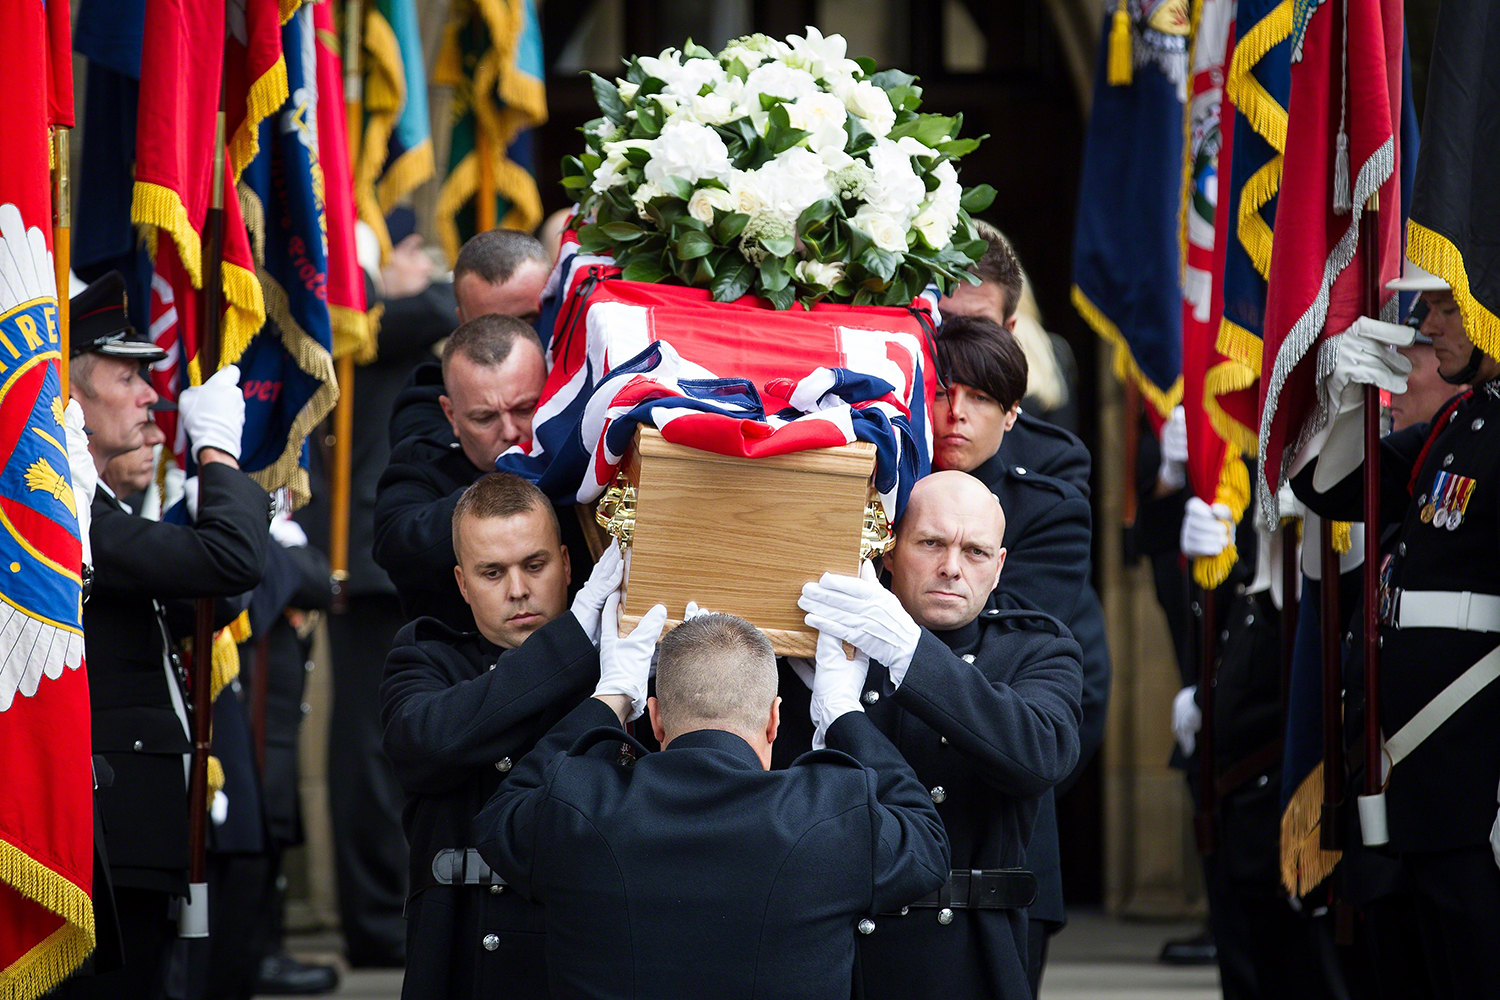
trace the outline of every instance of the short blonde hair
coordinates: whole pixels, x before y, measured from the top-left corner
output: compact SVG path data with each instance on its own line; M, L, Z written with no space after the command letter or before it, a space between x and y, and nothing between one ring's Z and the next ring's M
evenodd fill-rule
M765 728L777 691L778 680L775 655L769 640L758 628L743 619L727 614L706 614L682 623L661 639L658 652L657 695L662 724L669 734L677 734L697 728L724 728L742 734L752 734Z

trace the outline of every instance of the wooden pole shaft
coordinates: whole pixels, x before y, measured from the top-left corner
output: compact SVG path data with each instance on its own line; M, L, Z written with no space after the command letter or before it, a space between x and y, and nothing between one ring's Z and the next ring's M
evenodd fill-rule
M1136 469L1139 444L1141 406L1139 389L1133 380L1127 379L1125 383L1123 439L1124 449L1122 476L1122 518L1126 529L1134 527L1137 518L1138 492Z
M495 159L497 152L493 149L490 138L482 127L478 127L476 122L476 145L475 150L479 168L478 187L476 193L476 210L475 217L477 232L486 232L497 227Z
M1381 738L1379 677L1380 667L1379 571L1380 567L1380 459L1381 421L1379 389L1367 385L1364 389L1364 537L1362 582L1365 725L1365 770L1364 793L1373 796L1381 791L1383 742ZM1361 237L1364 265L1365 313L1373 318L1379 318L1381 293L1379 245L1379 193L1372 195L1361 221Z
M340 394L334 413L334 437L330 489L330 567L336 590L337 610L342 610L345 597L344 586L348 576L348 556L352 471L352 458L354 357L346 354L337 361L337 378Z
M54 150L53 193L53 247L60 344L59 375L61 393L65 399L69 392L70 338L70 298L69 294L71 253L70 129L56 125L53 130Z
M1342 646L1340 640L1342 621L1340 606L1340 560L1332 545L1332 521L1320 519L1320 547L1321 577L1320 584L1324 793L1320 827L1321 847L1325 850L1339 850L1342 844L1339 808L1343 803L1345 770L1342 725Z

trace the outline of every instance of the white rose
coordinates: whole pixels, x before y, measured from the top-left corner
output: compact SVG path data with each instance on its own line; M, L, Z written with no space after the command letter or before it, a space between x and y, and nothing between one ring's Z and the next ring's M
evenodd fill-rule
M716 210L728 212L735 210L736 201L728 191L714 188L700 188L694 192L687 205L689 216L705 224L713 224Z
M786 106L792 128L810 132L806 142L808 149L821 155L826 151L843 151L848 139L844 124L847 119L847 112L842 102L832 94L816 93L799 99L794 103Z
M792 222L808 207L820 200L833 198L835 193L827 165L814 153L801 147L793 147L774 158L755 171L769 208L775 213Z
M639 89L639 85L634 83L617 79L616 82L620 97L627 104L633 101Z
M938 187L928 194L912 224L932 249L941 249L948 243L957 224L962 192L953 163L945 160L931 172L938 181Z
M652 144L652 156L644 168L645 179L662 187L667 176L675 176L692 183L706 179L722 179L732 170L727 149L719 134L707 126L679 119L667 123Z
M673 79L667 84L666 92L683 99L691 98L697 96L705 86L718 87L726 78L723 69L716 59L696 58L687 60L680 68Z
M793 68L779 62L769 62L752 71L745 80L744 87L739 103L745 112L753 113L761 111L760 96L767 95L794 101L821 92L814 78L804 70Z
M869 207L892 218L904 230L919 210L926 194L925 184L913 169L910 155L895 142L880 138L867 152L873 175L865 187L863 198Z
M884 138L895 124L895 113L887 93L881 88L868 81L841 81L833 85L833 90L851 114L862 120L867 130L879 138Z
M917 215L912 224L913 230L919 233L929 247L939 250L946 246L956 225L956 216L949 218L944 214L927 207Z
M646 181L638 186L632 194L632 199L637 209L638 216L643 220L649 220L650 217L646 209L648 203L653 199L664 196L668 193L660 186L650 181Z
M624 173L629 164L625 150L636 148L651 149L652 140L632 140L611 141L603 144L605 159L596 172L590 189L596 193L602 193L625 182Z
M874 244L881 249L892 252L904 252L907 248L906 230L903 225L889 215L866 206L860 209L850 221L851 225L869 235Z
M797 279L808 285L830 289L844 277L844 265L838 262L828 263L808 260L798 263L794 272Z
M693 96L680 112L684 117L705 125L716 125L725 124L741 116L732 97L725 94L716 92L708 95Z
M788 35L787 42L791 51L784 59L787 64L808 71L812 76L830 82L849 78L861 72L858 63L846 58L846 41L841 35L835 34L824 37L816 27L808 26L806 36Z
M733 170L726 181L732 204L732 211L752 216L769 208L769 201L761 185L758 171Z

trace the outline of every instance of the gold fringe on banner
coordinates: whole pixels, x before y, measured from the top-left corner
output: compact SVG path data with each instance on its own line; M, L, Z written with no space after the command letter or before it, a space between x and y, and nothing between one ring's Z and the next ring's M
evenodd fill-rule
M1500 318L1476 298L1470 285L1462 253L1451 240L1411 218L1407 227L1407 256L1412 262L1448 282L1460 309L1466 333L1479 349L1492 358L1500 357Z
M1171 387L1164 391L1151 382L1140 369L1119 329L1087 296L1077 285L1072 286L1072 303L1080 315L1095 333L1115 348L1114 371L1119 380L1133 382L1161 419L1167 419L1175 407L1183 400L1183 381L1179 375Z
M1281 820L1281 875L1283 886L1294 896L1305 896L1330 875L1341 858L1341 851L1326 851L1321 848L1321 820L1324 793L1323 766L1321 760L1301 783L1286 806Z
M1236 108L1275 151L1275 155L1246 180L1241 196L1236 230L1253 264L1263 279L1269 275L1272 229L1258 213L1277 192L1281 183L1288 118L1287 112L1253 75L1252 69L1273 48L1292 34L1294 16L1292 0L1283 0L1237 40L1226 77L1224 91Z
M0 970L0 999L39 997L59 984L80 966L95 946L95 922L92 902L88 892L13 844L0 840L0 880L24 897L62 918L63 925L7 967Z
M363 35L365 74L363 96L365 119L361 149L350 151L354 177L357 215L374 230L380 243L382 262L387 260L393 247L385 221L386 214L413 189L435 175L435 161L430 136L409 149L387 167L388 144L407 100L404 61L396 35L387 20L372 5L366 12Z
M236 129L228 143L231 182L237 184L243 171L259 152L259 128L262 121L279 110L286 101L289 93L285 58L282 54L271 68L251 85L248 92L246 117Z

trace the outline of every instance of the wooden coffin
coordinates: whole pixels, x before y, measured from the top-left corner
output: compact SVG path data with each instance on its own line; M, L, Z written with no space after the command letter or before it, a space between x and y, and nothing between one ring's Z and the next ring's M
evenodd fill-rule
M642 426L621 468L622 478L635 488L629 571L620 616L620 633L627 633L652 606L660 602L668 607L668 629L681 623L688 600L713 611L739 615L765 631L778 655L814 656L817 634L806 626L797 602L803 584L828 572L858 574L865 514L875 462L875 446L864 442L754 460L720 455L667 442L656 429ZM608 495L600 503L606 514L613 505Z

